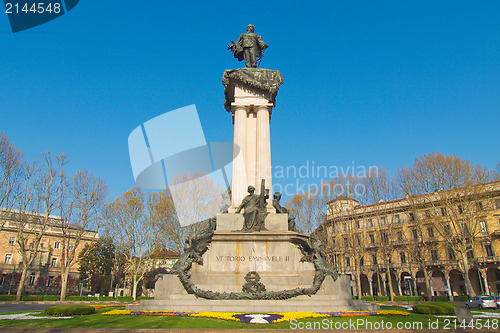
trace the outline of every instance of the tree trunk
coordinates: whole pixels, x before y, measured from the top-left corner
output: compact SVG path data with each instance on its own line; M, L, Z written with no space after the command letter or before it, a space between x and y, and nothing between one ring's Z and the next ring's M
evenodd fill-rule
M133 292L132 290L133 301L136 301L137 297L137 286L138 284L137 275L138 274L134 273L133 280Z
M16 301L21 301L22 294L24 290L24 285L28 270L29 266L23 265L22 273L21 276L18 287L16 295Z
M466 254L462 253L463 273L464 280L466 289L467 289L470 297L472 297L476 296L476 294L472 286L469 276L469 272L470 266L468 260L468 258Z
M362 296L362 289L360 275L360 270L359 263L356 263L356 275L357 293L357 299L360 300Z
M390 301L394 301L394 295L392 279L392 275L390 271L390 265L389 263L386 265L387 269L387 279L389 286L389 299Z
M423 269L424 277L426 288L426 290L428 301L432 301L433 297L432 293L431 292L431 288L428 271L427 270L425 266L421 268Z
M61 286L60 301L64 301L66 296L67 291L67 287L69 274L69 267L65 267L62 269L61 280Z

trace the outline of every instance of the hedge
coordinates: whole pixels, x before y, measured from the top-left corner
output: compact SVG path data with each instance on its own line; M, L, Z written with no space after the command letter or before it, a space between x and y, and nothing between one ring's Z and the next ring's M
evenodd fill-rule
M360 299L367 301L389 301L389 297L387 296L362 296L362 298Z
M395 296L394 299L397 302L404 302L408 301L412 302L423 301L422 297L418 296Z
M442 302L426 302L424 303L417 304L413 306L413 312L422 314L439 315L455 315L454 308L457 304Z
M21 301L42 301L43 299L43 295L24 295L21 297Z
M57 306L49 307L44 310L44 313L48 315L60 316L64 316L85 315L94 314L96 310L95 309L94 307L85 305L64 305L60 306Z
M15 301L15 295L0 295L0 301Z

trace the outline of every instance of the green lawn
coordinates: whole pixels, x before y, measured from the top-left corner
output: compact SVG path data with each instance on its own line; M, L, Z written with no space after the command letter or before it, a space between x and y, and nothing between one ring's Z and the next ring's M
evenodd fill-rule
M158 329L162 328L166 329L173 328L199 328L230 329L247 328L268 329L311 328L327 328L323 325L340 325L344 322L346 326L350 322L361 320L376 325L382 322L387 323L391 323L393 328L399 323L421 322L424 329L428 328L429 319L434 323L437 319L428 315L412 314L408 316L392 315L394 316L376 316L321 318L307 319L297 320L293 325L291 321L275 324L249 324L218 319L194 317L148 316L144 315L106 316L101 316L101 313L109 311L113 309L124 309L124 307L114 307L112 308L102 308L98 310L96 314L65 319L16 320L0 320L0 327L25 327L48 328L143 328ZM439 327L442 327L444 323L443 319L439 319ZM401 307L397 309L405 311ZM396 309L392 307L387 309Z

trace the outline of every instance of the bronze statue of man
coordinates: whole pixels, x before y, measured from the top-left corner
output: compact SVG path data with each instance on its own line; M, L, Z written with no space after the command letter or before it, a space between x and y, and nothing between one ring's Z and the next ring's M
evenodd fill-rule
M233 43L227 47L233 52L234 57L240 61L244 59L247 68L254 68L258 67L257 61L257 57L262 59L264 51L268 46L262 39L261 36L254 33L256 27L250 23L247 27L247 32L241 34L237 42L231 41Z
M275 208L277 213L282 214L288 214L288 230L291 231L296 231L295 217L290 213L289 209L286 208L281 206L280 201L282 195L279 191L274 193L274 198L272 203L274 208Z
M265 200L269 197L268 190L265 189L264 180L262 183L262 189L260 195L254 195L255 187L251 185L248 188L249 195L246 196L236 211L238 215L244 207L244 223L242 231L245 232L253 232L257 231L266 230L264 223L267 213L266 206L267 204Z

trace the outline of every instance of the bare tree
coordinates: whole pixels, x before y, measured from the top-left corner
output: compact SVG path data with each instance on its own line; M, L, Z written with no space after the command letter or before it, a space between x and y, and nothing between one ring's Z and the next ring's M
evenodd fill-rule
M159 221L155 217L151 217L151 212L147 210L145 203L146 199L144 194L137 186L124 193L109 205L106 213L108 233L114 240L118 252L123 255L127 263L132 280L133 289L132 294L134 300L137 300L137 285L143 278L148 268L148 255L159 246L161 236Z
M8 138L4 133L0 133L0 210L1 208L0 217L0 231L1 231L16 203L16 196L20 188L22 179L23 163L23 152L12 144Z
M474 291L471 284L468 273L471 266L469 256L474 247L482 228L481 221L483 221L484 213L478 203L484 190L482 184L491 180L492 176L484 167L472 163L457 156L447 156L437 153L417 157L414 164L411 168L400 167L399 174L402 188L411 204L418 210L429 208L432 213L431 219L442 239L456 254L460 270L462 271L468 293L474 297Z
M105 183L101 178L93 176L89 171L78 171L69 184L68 188L63 197L63 203L61 211L62 218L60 227L62 231L61 281L61 289L60 300L63 301L66 296L69 273L71 268L79 259L75 255L82 239L90 240L97 237L97 233L88 233L90 229L97 230L99 222L102 216L102 211L107 193L107 187Z
M211 178L207 177L200 173L194 173L189 175L185 174L175 178L166 190L151 198L159 215L158 219L161 224L163 235L167 242L166 247L170 248L179 253L182 252L186 239L190 238L200 230L206 227L209 220L223 211L222 207L223 199L224 189L216 183Z
M380 250L386 271L389 288L389 297L392 302L394 298L393 281L391 271L393 254L396 252L396 245L394 239L395 230L398 226L399 221L394 220L389 214L392 206L387 202L398 198L398 188L394 180L391 179L386 169L378 169L377 172L368 172L360 182L364 185L365 193L365 202L377 203L379 213L378 236L380 243Z
M22 270L20 282L16 294L16 300L20 300L23 292L28 270L40 251L41 241L45 234L49 226L58 224L60 219L52 214L60 212L62 198L66 185L66 178L63 168L66 163L66 157L64 154L60 155L51 155L49 152L44 154L43 164L40 166L25 166L23 172L23 184L17 199L16 207L18 208L15 214L15 222L17 225L17 246L22 259Z

